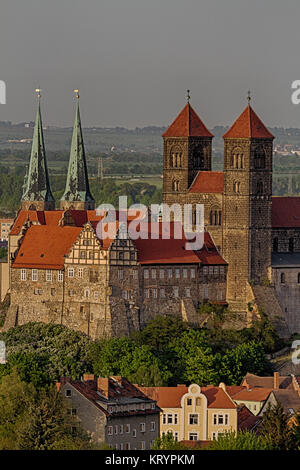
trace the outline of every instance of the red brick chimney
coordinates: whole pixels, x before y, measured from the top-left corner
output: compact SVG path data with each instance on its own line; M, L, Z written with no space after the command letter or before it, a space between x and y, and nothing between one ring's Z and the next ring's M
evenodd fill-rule
M109 379L108 377L102 378L104 377L98 377L97 382L97 390L100 391L107 399L109 396Z
M279 372L274 372L274 376L273 385L274 390L278 390L279 388Z
M56 384L56 391L59 392L61 388L61 382L56 382L55 386Z

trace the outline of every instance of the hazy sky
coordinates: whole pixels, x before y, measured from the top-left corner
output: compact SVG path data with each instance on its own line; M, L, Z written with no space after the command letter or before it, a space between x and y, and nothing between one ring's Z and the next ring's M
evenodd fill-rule
M24 121L33 119L35 112L34 89L39 85L43 90L42 112L45 124L71 126L73 119L73 89L79 87L81 94L81 110L83 125L118 126L168 125L184 105L187 87L191 89L191 104L209 127L231 124L246 104L247 89L251 88L253 95L253 107L268 125L300 127L300 107L291 103L291 83L300 78L300 0L59 0L2 0L0 14L0 79L5 81L7 86L7 105L0 104L0 120Z

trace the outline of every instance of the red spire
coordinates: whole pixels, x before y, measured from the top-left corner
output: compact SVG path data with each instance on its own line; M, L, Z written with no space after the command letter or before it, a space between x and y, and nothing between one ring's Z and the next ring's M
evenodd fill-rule
M257 115L249 103L242 113L230 128L224 135L223 138L252 138L273 139L274 137L269 131Z
M189 103L187 103L180 113L169 127L162 136L165 137L186 137L190 136L201 137L213 137L213 135L206 127L197 114L193 109Z

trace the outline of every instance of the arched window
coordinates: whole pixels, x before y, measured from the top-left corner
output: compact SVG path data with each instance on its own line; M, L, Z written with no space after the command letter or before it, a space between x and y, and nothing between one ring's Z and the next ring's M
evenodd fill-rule
M193 164L194 168L198 168L201 169L205 168L205 154L204 149L202 145L198 145L193 151Z
M84 293L84 297L87 298L89 298L90 294L90 293L89 289L85 289Z
M293 252L294 250L294 240L293 238L289 238L289 247L288 245L289 252Z
M177 180L173 180L172 187L174 192L175 190L176 192L179 191L179 181Z
M235 181L233 185L233 190L235 193L239 193L240 191L240 182L236 181Z
M244 168L244 156L241 148L237 147L233 149L231 157L231 167L236 169L240 169Z
M256 192L258 195L262 195L263 193L264 188L263 187L263 181L261 180L260 179L257 183L257 188Z
M278 237L275 237L273 240L273 252L278 252Z
M172 168L181 168L182 166L182 150L180 146L176 146L171 149L169 164L169 166Z
M257 147L256 148L254 152L254 168L259 169L265 168L265 151L263 147L261 145Z
M215 225L213 226L221 225L221 211L219 207L213 207L210 212L210 225Z
M285 273L281 273L280 278L280 280L281 284L285 284Z

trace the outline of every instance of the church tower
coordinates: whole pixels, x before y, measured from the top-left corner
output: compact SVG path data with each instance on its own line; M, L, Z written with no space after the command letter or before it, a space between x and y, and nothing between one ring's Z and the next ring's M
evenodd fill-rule
M249 283L261 283L268 278L268 269L271 264L272 188L272 170L273 136L258 117L250 105L250 96L248 97L248 105L229 130L224 134L224 179L223 212L223 256L229 264L227 282L227 300L232 310L243 312L247 312L247 294Z
M79 94L78 90L74 90L76 94L77 101L76 106L76 110L70 154L68 170L66 185L64 193L60 201L60 209L93 210L95 205L95 202L90 192L85 152L82 131L79 106Z
M163 202L167 204L182 203L182 195L187 192L191 184L199 171L211 171L211 163L212 141L213 136L203 123L192 107L189 102L190 98L188 89L187 103L180 113L163 135L164 145L163 178Z
M21 199L21 209L26 210L55 210L55 202L50 187L45 149L40 104L40 90L37 88L38 103L34 130L32 144L31 156L28 170L26 172L24 183L24 192Z

